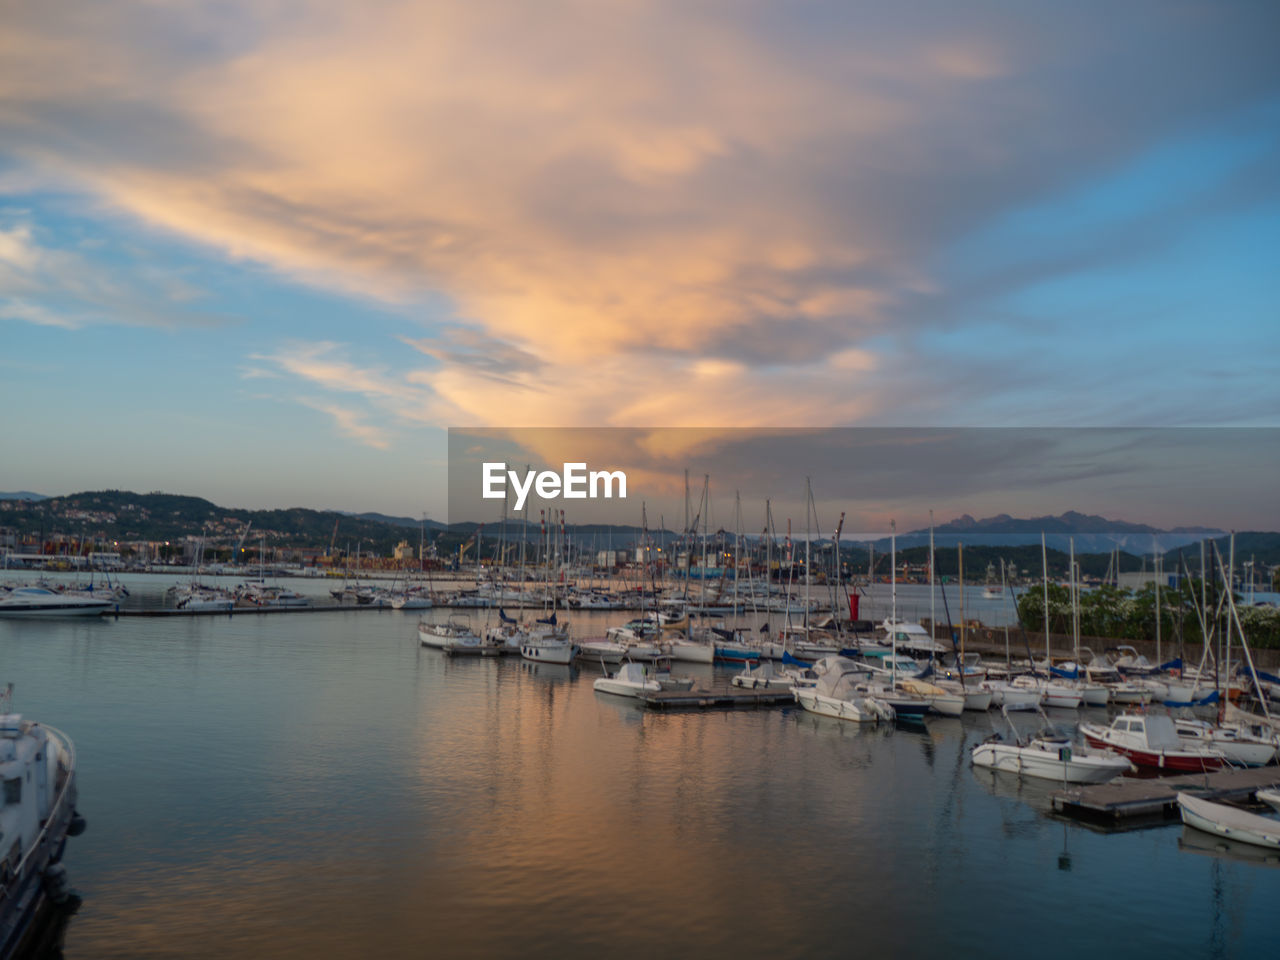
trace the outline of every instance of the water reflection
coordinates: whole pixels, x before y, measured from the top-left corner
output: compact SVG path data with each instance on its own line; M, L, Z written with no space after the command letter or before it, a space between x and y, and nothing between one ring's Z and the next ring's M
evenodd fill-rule
M967 769L969 748L992 726L986 715L934 720L923 726L850 724L792 708L654 713L591 690L595 671L503 660L451 658L417 644L415 616L391 612L20 626L0 624L0 642L25 712L71 732L80 750L82 806L93 827L68 850L67 866L86 903L68 931L68 956L304 957L433 953L637 957L677 951L741 957L846 956L852 942L871 955L936 957L937 937L903 937L903 930L946 930L951 942L1012 958L1036 942L1038 955L1070 957L1124 943L1129 955L1185 955L1216 937L1206 858L1182 856L1173 828L1105 837L1043 817L1053 785ZM1268 913L1248 909L1280 897L1280 873L1212 860L1224 870L1225 908L1236 909L1220 938L1229 953L1259 952L1275 941ZM1065 901L1092 919L1048 941L1042 935ZM1001 901L1001 939L991 940L988 904ZM726 677L712 668L677 665L677 672ZM1170 902L1180 905L1176 932L1165 922Z

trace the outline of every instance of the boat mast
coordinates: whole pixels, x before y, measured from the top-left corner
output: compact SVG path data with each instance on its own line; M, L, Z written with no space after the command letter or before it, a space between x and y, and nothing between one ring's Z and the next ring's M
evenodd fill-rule
M1076 570L1074 556L1074 537L1069 538L1070 590L1072 610L1073 657L1076 663L1077 675L1079 671L1079 615L1077 603L1077 591Z
M892 651L891 674L891 683L892 689L896 690L897 619L896 612L896 520L891 518L891 607L890 630L892 639L891 646Z
M929 555L930 612L930 638L936 640L936 604L934 522L933 510L929 510L930 524Z
M964 658L966 634L964 608L963 554L963 543L958 541L958 574L960 598L960 662L958 668L962 685L964 681Z
M1044 607L1043 614L1045 632L1046 654L1046 678L1051 664L1049 623L1049 603L1047 557L1046 535L1042 529L1042 558L1043 580L1043 603Z
M805 562L805 599L804 624L806 639L808 636L811 601L810 589L811 579L811 550L812 532L810 511L812 503L812 496L810 478L806 476L806 539Z
M1161 647L1161 621L1162 617L1160 588L1161 570L1161 559L1157 548L1153 561L1155 576L1155 606L1156 620L1155 631L1157 668L1162 664Z

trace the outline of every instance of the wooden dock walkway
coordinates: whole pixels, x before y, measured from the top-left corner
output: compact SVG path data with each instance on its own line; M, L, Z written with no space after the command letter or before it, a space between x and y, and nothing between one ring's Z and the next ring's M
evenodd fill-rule
M640 698L642 703L650 709L718 709L755 708L795 703L790 689L761 689L755 690L736 687L726 680L712 680L710 687L699 687L686 691L663 691Z
M397 612L389 605L362 604L333 604L323 603L293 606L259 606L251 604L237 605L230 609L217 610L213 609L193 610L166 608L120 608L103 610L101 616L110 618L127 617L225 617L246 614L267 614L345 612L377 610ZM422 613L427 610L411 610L398 612Z
M1142 821L1155 822L1180 818L1176 798L1177 792L1187 792L1212 801L1245 801L1251 798L1257 789L1280 783L1280 769L1273 766L1154 778L1121 778L1110 783L1069 788L1057 792L1052 796L1053 811L1065 816L1107 824L1118 825L1122 822Z

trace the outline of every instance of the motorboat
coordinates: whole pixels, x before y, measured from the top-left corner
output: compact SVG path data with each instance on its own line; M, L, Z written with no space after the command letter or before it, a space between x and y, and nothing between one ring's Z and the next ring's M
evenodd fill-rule
M57 592L46 587L29 585L9 588L0 593L0 616L23 617L51 616L56 617L81 616L95 616L114 606L114 600L109 598Z
M4 836L0 862L0 957L11 958L35 953L41 928L48 926L39 919L59 909L71 913L78 900L68 886L66 867L61 863L67 838L77 836L85 829L85 821L77 811L76 753L71 739L54 728L27 720L9 711L12 685L0 697L0 779L4 786L4 805L0 809L0 835Z
M623 663L615 675L597 678L593 683L593 689L597 692L629 697L639 697L660 692L662 687L658 680L649 676L645 665L632 662Z
M628 656L628 646L622 643L601 639L583 641L579 646L579 659L590 662L598 662L605 665L618 665Z
M1273 849L1280 849L1280 821L1222 804L1196 797L1181 792L1176 795L1183 823L1197 829L1236 841Z
M997 734L973 748L970 755L974 766L1067 783L1091 784L1107 782L1133 769L1131 761L1116 753L1073 744L1068 737L1058 734L1048 727L1046 717L1046 729L1033 737L1022 739L1010 721L1014 736L1010 741Z
M1190 772L1217 770L1223 766L1225 759L1221 751L1211 747L1189 744L1179 737L1173 720L1166 715L1124 713L1114 719L1109 727L1092 723L1080 723L1080 731L1091 746L1110 749L1129 757L1137 766L1160 770Z
M875 696L865 684L865 674L846 658L830 658L849 665L850 669L845 669L839 664L833 664L819 676L814 686L793 687L793 695L797 703L807 711L820 715L862 723L872 723L895 720L896 712L891 705Z
M1174 723L1177 735L1186 743L1220 751L1231 763L1250 767L1263 766L1275 762L1280 752L1280 736L1273 731L1257 727L1251 730L1245 725L1226 723L1220 726L1192 718L1175 718Z
M1257 800L1267 804L1280 813L1280 787L1271 787L1273 788L1260 789L1256 791L1256 796Z

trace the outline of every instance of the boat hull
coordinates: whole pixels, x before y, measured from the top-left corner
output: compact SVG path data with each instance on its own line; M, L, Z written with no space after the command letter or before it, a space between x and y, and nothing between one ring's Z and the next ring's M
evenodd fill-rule
M1031 777L1069 783L1088 784L1105 783L1129 770L1128 763L1123 761L1073 756L1068 749L1060 754L1042 750L999 743L989 743L976 746L972 752L972 761L975 766Z
M1256 846L1280 850L1280 822L1254 815L1179 793L1177 798L1183 823L1202 831Z
M1198 772L1218 770L1223 764L1222 758L1188 753L1145 750L1109 742L1085 732L1085 739L1090 746L1112 750L1130 759L1135 765L1151 769L1178 772Z
M524 659L536 662L569 665L580 651L576 644L558 642L544 644L528 642L521 645L520 652Z

